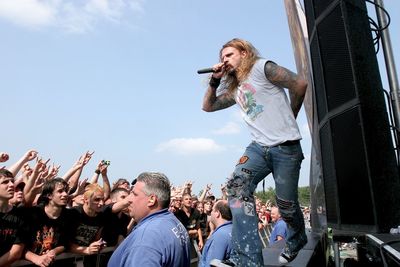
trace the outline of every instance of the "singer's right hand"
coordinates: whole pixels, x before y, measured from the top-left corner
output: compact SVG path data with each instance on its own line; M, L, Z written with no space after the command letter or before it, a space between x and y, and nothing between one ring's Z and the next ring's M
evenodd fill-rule
M216 71L211 75L215 78L219 79L224 75L225 71L225 67L224 63L218 63L213 66L214 71Z

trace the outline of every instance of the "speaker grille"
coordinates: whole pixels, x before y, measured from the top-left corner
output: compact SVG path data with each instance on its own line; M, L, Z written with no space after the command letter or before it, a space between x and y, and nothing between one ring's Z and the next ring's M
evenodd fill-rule
M327 15L321 22L317 29L322 63L324 67L324 75L326 95L327 105L328 112L342 105L355 98L356 96L354 85L354 80L348 45L344 23L341 14L341 6L337 5L330 14Z

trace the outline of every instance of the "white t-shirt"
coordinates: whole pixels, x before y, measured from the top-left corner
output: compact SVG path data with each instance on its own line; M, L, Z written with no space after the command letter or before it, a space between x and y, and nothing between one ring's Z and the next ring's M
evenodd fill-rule
M274 146L289 140L297 140L301 139L299 129L290 106L290 104L284 89L272 84L266 77L264 69L267 60L263 59L258 59L254 65L248 77L237 89L235 93L235 98L236 102L240 108L243 117L249 128L254 141L266 146Z

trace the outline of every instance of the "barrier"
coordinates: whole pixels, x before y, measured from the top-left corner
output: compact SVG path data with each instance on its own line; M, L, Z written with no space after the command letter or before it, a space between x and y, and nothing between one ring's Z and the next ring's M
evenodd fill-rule
M62 265L66 267L70 266L79 267L83 267L83 264L84 258L88 256L86 255L77 254L73 253L65 252L56 256L56 258L55 262L61 262L61 261L65 262L65 266L64 264ZM105 266L107 265L101 265L101 258L104 257L104 258L115 250L115 247L107 247L103 249L102 249L100 253L92 255L89 255L89 257L93 257L96 256L96 267ZM29 261L25 260L19 260L10 265L13 267L17 267L24 266L33 265L33 263Z

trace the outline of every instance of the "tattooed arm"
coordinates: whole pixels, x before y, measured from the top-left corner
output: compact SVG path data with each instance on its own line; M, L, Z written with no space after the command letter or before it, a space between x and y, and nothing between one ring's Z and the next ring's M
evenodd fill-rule
M227 108L235 104L235 101L233 97L229 93L225 93L217 97L216 94L216 89L209 87L204 97L203 102L203 110L207 112L211 112Z
M229 92L225 93L218 96L216 94L216 88L210 85L207 90L204 97L203 101L203 105L202 109L207 112L211 112L227 108L235 104L235 101L233 97Z
M301 78L296 74L287 69L276 64L270 61L265 64L264 72L269 81L275 85L286 88L289 90L290 101L292 110L295 117L296 118L299 111L303 102L307 87L307 82Z

